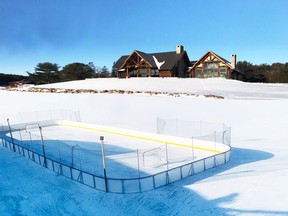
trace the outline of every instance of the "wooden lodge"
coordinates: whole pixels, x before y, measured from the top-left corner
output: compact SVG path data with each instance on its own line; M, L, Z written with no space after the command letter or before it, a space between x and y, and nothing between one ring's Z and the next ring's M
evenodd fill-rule
M199 60L190 62L188 55L181 44L176 46L176 51L157 53L146 53L135 50L129 55L125 55L119 58L113 67L113 70L117 72L117 78L144 77L171 77L188 78L186 77L195 78L209 78L218 77L235 79L239 80L243 80L244 74L236 69L236 55L232 55L230 62L211 51L206 52Z
M176 51L170 52L154 53L150 53L150 54L135 50L128 56L123 56L116 62L114 66L114 70L117 71L117 78L142 77L185 77L189 66L190 66L190 61L187 54L183 49L183 46L176 46Z
M229 78L233 79L242 80L243 78L243 73L237 70L236 69L236 56L234 53L231 57L231 62L230 62L216 54L211 51L209 51L206 53L188 69L188 77L197 78L211 78L216 77Z

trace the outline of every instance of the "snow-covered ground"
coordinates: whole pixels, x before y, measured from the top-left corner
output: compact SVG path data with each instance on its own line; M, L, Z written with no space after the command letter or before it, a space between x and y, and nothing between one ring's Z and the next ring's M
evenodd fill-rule
M47 85L42 87L89 89L105 90L112 89L120 90L141 91L175 92L180 93L188 92L199 96L184 96L176 97L163 95L131 94L91 94L37 93L0 90L0 114L16 113L30 111L64 109L80 110L82 122L101 124L151 132L156 132L156 117L167 119L175 118L194 121L203 121L223 123L232 127L232 148L231 161L225 165L215 168L155 190L137 194L108 194L90 188L56 174L0 146L0 215L225 215L288 215L288 190L286 185L288 178L288 135L287 131L288 115L288 84L255 84L223 79L174 79L148 78L146 79L102 79L70 82ZM200 97L207 94L211 94L225 97L218 99Z
M197 97L210 94L213 95L225 97L225 99L288 99L288 85L284 84L272 84L246 83L233 80L228 80L227 82L223 79L214 78L208 79L194 79L172 78L136 78L124 79L111 78L107 79L88 79L84 81L75 81L36 86L38 88L55 88L60 90L67 89L80 89L85 90L91 89L100 91L103 90L115 90L132 91L136 92L138 91L143 92L148 91L166 93L189 93L194 95ZM22 88L27 89L34 87L29 85Z

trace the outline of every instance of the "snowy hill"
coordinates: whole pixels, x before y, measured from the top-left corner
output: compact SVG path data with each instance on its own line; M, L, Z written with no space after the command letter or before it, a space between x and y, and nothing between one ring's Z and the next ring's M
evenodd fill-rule
M273 84L245 83L233 80L213 79L195 79L153 78L134 79L98 79L69 82L38 86L36 88L57 89L55 93L21 92L23 90L28 91L32 86L12 91L0 90L0 121L4 122L13 113L42 110L67 109L79 111L83 122L99 123L108 125L147 131L155 131L157 117L169 119L180 119L194 121L203 121L223 123L232 127L232 150L231 161L224 166L218 167L161 188L148 192L136 194L107 194L77 183L56 174L0 146L0 215L182 215L242 215L288 215L288 192L286 188L288 176L288 137L287 132L288 84ZM108 90L114 90L133 91L133 94L73 93L56 93L65 89L91 89L99 91ZM204 96L210 94L224 97L224 99L211 99ZM165 94L150 95L142 92L164 92ZM185 93L179 97L169 96L168 93Z
M63 92L63 90L71 89L76 90L88 90L105 91L118 90L127 92L131 91L135 93L150 92L169 94L170 93L176 93L193 96L213 95L217 96L221 96L227 99L288 99L288 84L270 84L248 83L235 80L228 80L219 78L203 79L192 79L170 78L131 78L127 79L107 78L104 79L91 79L43 85L35 86L28 86L21 89L24 90L28 90L32 88L43 89L57 89L57 92Z

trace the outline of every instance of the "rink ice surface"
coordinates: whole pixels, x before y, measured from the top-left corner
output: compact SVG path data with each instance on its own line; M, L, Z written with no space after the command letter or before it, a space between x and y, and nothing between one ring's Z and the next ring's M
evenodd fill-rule
M47 157L59 159L66 164L96 175L103 176L102 150L100 136L104 136L104 151L107 177L121 179L142 177L151 175L189 163L216 154L214 150L220 148L213 142L208 142L177 137L155 134L141 135L137 135L130 131L125 133L112 131L106 129L104 130L86 127L76 127L75 125L63 124L42 127L42 132L44 139L44 146ZM20 132L14 132L13 137L16 139L22 140L22 144L27 145L38 152L42 152L40 131L38 127L27 130L23 130Z

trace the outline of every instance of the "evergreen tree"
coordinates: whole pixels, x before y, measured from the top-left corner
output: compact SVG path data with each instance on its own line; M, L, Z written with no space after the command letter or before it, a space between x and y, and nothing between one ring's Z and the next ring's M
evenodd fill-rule
M105 66L101 67L103 68L99 67L95 67L95 77L98 78L102 78L109 77L110 75L110 73L107 67Z
M63 81L82 80L86 78L91 78L95 77L95 73L91 66L81 63L73 63L65 66L63 68L61 72L61 76L62 81Z
M102 78L107 77L111 76L110 75L110 73L107 67L105 66L104 65L101 69L100 77Z
M236 66L236 68L242 72L244 72L245 76L245 81L250 82L266 82L266 71L259 70L258 67L249 62L245 61L239 61Z
M29 77L28 80L35 84L46 84L58 82L60 81L59 72L60 65L59 67L58 64L54 64L49 62L45 62L43 63L39 63L35 68L35 72L33 73L27 72Z
M111 75L113 77L117 77L117 69L115 67L116 62L114 61L113 63Z

